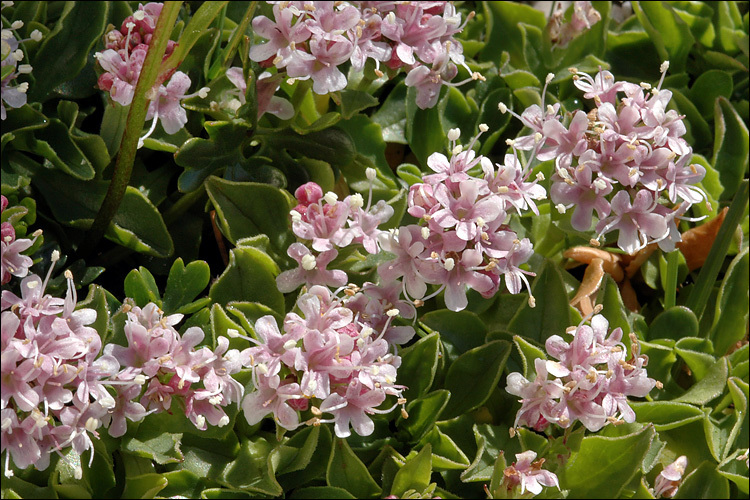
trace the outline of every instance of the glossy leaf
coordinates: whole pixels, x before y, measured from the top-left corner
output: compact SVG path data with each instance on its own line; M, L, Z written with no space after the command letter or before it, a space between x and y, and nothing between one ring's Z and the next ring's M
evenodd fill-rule
M674 349L677 354L683 359L690 369L696 381L702 380L706 375L716 360L712 354L714 350L712 344L709 340L695 337L683 337L675 343Z
M662 339L667 338L677 340L686 336L698 336L699 331L697 319L692 311L686 307L682 306L674 306L658 315L649 326L649 339Z
M695 406L689 404L666 401L656 401L652 402L630 402L629 404L636 414L636 421L646 424L652 423L657 431L668 430L685 425L703 418L704 414L700 409Z
M407 90L406 105L406 113L405 136L409 146L416 156L423 170L427 169L427 159L433 152L442 152L447 143L445 134L443 130L442 121L437 106L427 109L420 109L416 103L416 90L413 86Z
M421 318L422 322L433 330L439 332L441 340L450 344L455 347L458 353L463 353L475 347L482 345L487 331L486 327L476 314L468 311L460 311L456 312L445 309L425 313Z
M714 109L715 135L712 163L720 175L721 183L725 188L721 195L722 200L730 199L735 193L748 167L749 142L748 127L731 104L726 98L720 97L716 100Z
M208 264L203 261L192 261L186 267L182 259L178 257L173 264L170 270L164 294L163 303L163 308L166 314L170 314L177 311L186 306L199 294L203 291L208 284L210 279L210 270Z
M238 248L230 250L229 264L226 269L212 285L208 294L215 303L225 304L231 301L240 301L259 302L284 315L284 296L277 290L275 278L279 271L278 265L265 253L257 249L248 247Z
M402 351L401 356L402 363L398 371L398 383L405 385L408 389L403 393L407 399L412 400L422 396L428 391L433 382L438 364L439 346L440 339L438 333L433 333L420 339L415 343Z
M407 491L411 489L421 492L425 490L429 485L432 471L432 447L427 443L417 455L409 459L405 463L395 476L391 487L390 494L400 498Z
M329 486L341 488L349 492L357 498L371 498L380 494L381 489L373 479L364 464L354 453L346 442L338 437L334 439L333 448L326 472L326 481Z
M406 408L408 415L407 419L400 420L398 426L403 430L407 432L409 441L418 441L428 432L432 429L439 416L451 397L450 391L439 389L409 402Z
M633 2L633 8L639 20L649 35L662 61L670 60L670 69L674 72L680 72L684 70L690 48L695 41L688 25L677 15L669 4L662 2Z
M705 404L719 396L722 393L725 386L728 374L727 358L721 358L716 361L707 374L702 380L691 387L687 392L672 401L696 404L700 405Z
M592 435L583 438L579 452L573 454L563 468L558 470L561 488L570 490L570 498L601 498L602 492L607 491L607 496L618 497L621 491L637 473L655 434L654 427L646 426L640 430L625 436L612 438Z
M722 476L717 470L715 464L705 461L689 474L685 476L674 498L679 499L699 499L728 498L729 494L729 485L727 479Z
M153 276L145 267L141 266L138 270L134 269L126 276L124 284L124 290L127 296L133 299L138 306L142 308L152 301L160 307L162 303L158 287Z
M746 335L748 323L748 290L750 286L748 280L749 272L749 262L748 249L746 249L733 259L724 277L718 296L714 324L708 337L713 340L717 354L722 354L726 352Z
M319 499L323 500L330 499L354 499L358 498L354 496L345 489L331 486L312 486L294 490L288 498L293 499Z
M732 78L728 72L717 70L710 70L701 74L692 85L690 89L690 98L705 119L709 119L713 117L715 102L718 97L722 96L728 99L731 97L733 86Z
M162 490L167 486L167 480L162 474L154 473L148 473L140 475L127 477L125 483L125 487L122 494L123 498L153 498Z
M440 417L446 419L460 415L478 407L487 400L497 385L499 381L511 350L510 342L497 340L472 349L459 356L451 365L446 375L445 388L451 392L451 399Z
M42 102L54 96L56 87L71 81L79 74L86 64L90 51L104 33L110 4L103 2L92 4L70 2L64 5L62 14L51 32L45 36L32 64L41 70L34 73L36 80L29 90L29 101Z
M510 63L517 68L529 67L523 49L523 41L522 32L519 27L520 23L524 23L541 28L545 25L544 13L528 5L511 2L486 2L485 7L485 16L491 19L491 29L488 35L487 43L479 55L481 59L493 61L499 63L502 52L507 51L510 56Z
M220 479L222 483L233 488L273 496L279 496L283 490L275 478L270 458L272 446L267 440L261 437L256 436L242 441L240 451L236 459L229 463L223 471Z
M264 234L268 236L274 251L279 255L285 256L287 248L294 240L287 216L292 207L289 197L276 187L252 182L232 182L213 176L207 179L205 183L207 192L216 210L223 233L234 243L243 238Z
M546 359L545 351L527 341L522 337L516 335L513 336L513 340L520 354L524 371L523 376L530 380L534 375L534 371L535 359Z
M432 467L439 470L462 470L469 466L470 462L464 453L450 437L441 431L438 427L434 427L421 441L425 446L430 445L432 449Z

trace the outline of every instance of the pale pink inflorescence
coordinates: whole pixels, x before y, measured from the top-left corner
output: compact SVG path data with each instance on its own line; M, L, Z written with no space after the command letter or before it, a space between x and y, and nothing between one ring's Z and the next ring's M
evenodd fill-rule
M643 83L616 82L610 72L602 69L594 76L572 69L575 86L584 92L583 97L594 101L595 107L588 113L578 110L564 123L559 104L528 107L519 118L532 132L514 141L514 147L524 150L535 150L540 161L555 159L555 170L550 191L551 199L561 213L573 209L570 221L573 228L582 232L590 230L595 221L596 238L601 239L613 231L618 231L617 246L631 255L651 243L657 243L664 251L671 251L680 239L677 223L691 205L706 200L706 196L697 185L707 173L701 165L691 163L692 149L682 136L687 132L682 116L667 107L673 92L661 88L669 63L661 66L662 78L656 87Z
M6 105L11 108L20 108L26 104L29 82L18 82L18 76L31 73L33 69L30 64L18 64L23 61L25 56L24 52L20 47L20 43L33 41L38 43L43 37L39 30L33 30L28 39L17 39L13 31L21 29L24 25L24 21L16 20L11 24L10 29L2 29L0 64L5 72L7 67L13 68L2 80L0 87L0 119L5 120L7 116ZM13 4L13 2L3 2L2 8Z
M173 328L182 315L165 316L154 303L143 308L123 306L128 315L123 328L128 345L107 344L102 350L102 339L92 326L98 318L94 309L76 309L77 297L71 274L67 270L68 290L64 300L44 293L51 274L51 267L44 281L38 275L29 275L20 283L21 297L7 290L2 291L2 347L1 452L5 454L5 476L13 476L10 461L21 470L33 466L42 471L49 465L51 453L67 453L70 448L79 456L89 450L93 461L93 439L98 439L100 430L105 427L114 438L124 435L127 429L127 420L138 421L150 413L180 410L202 431L207 423L220 426L230 423L222 407L242 399L243 387L230 376L241 369L239 350L228 350L228 339L220 336L216 350L198 346L204 336L199 327L189 328L182 336ZM77 475L81 474L80 464L73 463ZM53 264L60 255L53 252Z
M272 316L261 317L254 325L256 339L244 337L258 345L241 352L242 363L252 367L255 390L245 396L242 405L246 419L253 426L269 414L283 429L292 430L304 424L334 423L335 434L340 437L348 437L352 430L362 436L371 435L375 425L369 415L389 412L404 401L401 397L404 387L396 384L396 372L401 363L389 334L401 342L405 341L402 332L390 329L391 318L400 313L397 305L389 302L388 295L370 283L363 292L349 286L341 298L324 286L314 285L297 299L298 313L287 313L281 330ZM298 412L310 409L313 417L302 423ZM394 396L393 404L387 405L388 396ZM412 329L406 336L406 341L415 333Z
M285 72L287 76L301 80L312 79L314 92L324 94L345 89L348 80L341 68L347 62L357 71L362 71L368 59L374 60L376 74L381 75L380 64L395 70L403 68L407 71L406 85L417 88L417 105L423 109L435 106L442 85L461 85L450 81L458 74L458 66L465 67L473 79L483 79L481 75L470 70L465 62L461 44L454 36L462 30L468 20L461 22L461 16L450 2L442 1L420 2L338 2L290 1L273 3L273 19L261 15L253 20L253 29L268 42L251 46L250 58L265 67L274 67Z
M514 427L521 425L543 432L551 423L567 429L578 419L589 431L596 432L609 423L635 422L635 414L628 402L627 397L644 397L659 383L648 376L645 367L648 361L647 356L641 355L637 337L631 334L630 358L622 341L623 331L618 327L607 335L608 321L600 314L591 317L590 326L583 323L577 327L571 327L568 333L574 337L570 343L558 335L549 336L545 344L547 353L552 359L534 359L536 377L530 381L520 373L515 372L508 375L506 391L521 398L522 407L517 414Z
M488 299L499 290L503 277L507 290L514 294L520 292L524 284L528 287L527 275L534 275L520 267L534 254L529 238L520 239L508 224L510 215L528 210L538 213L535 201L546 198L546 191L538 182L544 176L531 176L531 171L520 163L515 154L506 154L504 164L495 164L472 149L479 135L488 129L480 124L480 132L466 148L457 143L461 131L453 128L449 133L451 144L451 159L440 153L433 153L426 162L433 173L423 176L423 182L410 186L407 213L419 219L420 223L401 227L395 232L381 234L379 241L383 249L395 255L395 259L385 262L378 267L378 273L385 282L403 278L405 295L413 299L426 300L427 285L439 285L444 294L446 306L455 312L467 307L467 289L472 288ZM481 176L470 175L469 170L476 166L481 167Z
M109 92L111 100L123 106L130 105L163 5L153 2L145 5L139 4L138 10L126 18L119 29L113 29L105 35L105 50L94 55L104 71L98 78L99 89ZM159 120L165 132L171 135L182 129L187 122L187 114L181 104L182 100L195 96L206 97L209 89L204 87L194 94L187 93L191 83L190 79L184 72L176 71L167 84L160 84L153 88L146 119L153 119L149 130L139 142L139 147L143 146L143 141L152 134ZM176 42L168 40L164 60L175 50Z
M22 278L27 275L30 267L33 263L31 257L22 253L29 249L33 245L41 231L33 233L33 238L17 238L15 230L11 222L6 221L2 223L0 235L0 284L5 284L11 281L11 276ZM4 212L8 205L8 200L4 195L0 195L1 205L0 212Z

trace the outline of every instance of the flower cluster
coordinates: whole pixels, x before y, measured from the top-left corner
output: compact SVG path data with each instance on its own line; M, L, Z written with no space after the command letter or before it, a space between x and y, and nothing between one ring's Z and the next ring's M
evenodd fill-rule
M300 239L310 241L313 252L302 242L292 243L287 252L298 264L298 268L281 273L277 278L278 289L284 293L293 291L301 285L322 285L339 288L347 283L347 274L341 270L327 270L326 266L339 255L337 248L360 243L369 254L379 253L378 236L382 231L377 227L391 218L394 212L392 207L382 200L372 205L371 191L366 207L363 198L359 193L347 196L343 201L339 201L337 195L331 192L324 194L320 186L312 181L299 187L294 193L299 203L291 212L293 233ZM376 175L376 170L368 167L367 174L371 187Z
M310 410L313 416L304 423L311 425L333 422L336 435L343 438L351 434L350 426L361 436L371 435L375 427L369 415L390 412L397 405L406 402L400 397L404 388L396 384L396 373L402 359L391 351L387 335L392 318L401 312L395 307L383 310L391 305L380 289L370 284L372 296L351 287L346 289L345 299L339 298L326 287L315 285L298 298L297 306L301 314L289 312L284 319L282 334L273 316L265 316L256 321L254 328L257 339L242 337L257 344L241 353L242 363L252 367L255 390L247 395L241 404L248 424L256 424L270 413L280 427L291 431L301 425L298 411ZM398 399L393 407L379 409L389 395ZM379 331L372 328L383 320Z
M505 155L505 165L492 163L487 157L476 155L472 149L477 139L488 127L482 123L479 133L465 149L456 142L460 135L458 128L448 132L452 153L450 159L440 153L433 153L426 162L435 173L423 176L423 182L412 185L408 197L408 213L420 219L420 223L400 227L397 232L383 235L379 240L383 249L397 257L379 266L378 272L383 280L390 281L403 277L406 293L414 299L426 300L427 284L441 285L439 291L444 289L446 306L455 312L467 306L467 286L490 298L500 288L500 277L504 276L507 289L514 294L520 291L524 282L528 288L526 274L534 275L520 268L534 252L528 238L519 240L518 236L507 224L510 213L529 209L538 214L534 200L544 199L547 191L538 184L541 174L529 182L530 171L522 166L515 154ZM477 165L481 165L482 177L473 177L468 171Z
M109 433L117 438L125 432L125 419L138 420L147 412L171 411L173 402L177 401L187 418L200 430L205 430L208 423L215 426L226 426L230 420L223 408L233 402L239 403L245 388L231 376L242 368L238 349L229 350L229 340L225 337L217 337L217 348L213 351L205 346L197 347L204 340L204 333L200 327L190 327L181 336L173 326L182 320L183 314L174 314L165 317L156 304L150 303L143 308L125 305L127 317L124 328L128 346L109 344L104 347L104 356L110 356L127 368L126 373L119 375L118 379L131 381L135 378L141 378L142 384L138 386L127 384L117 386L117 405L108 416L112 421ZM139 404L132 401L140 395ZM142 393L141 385L146 388Z
M345 89L348 80L339 67L348 61L356 71L361 71L369 58L375 62L376 74L383 75L379 68L382 63L394 70L404 67L408 73L405 85L417 87L417 104L424 109L435 105L442 85L448 84L458 73L457 65L465 67L473 79L482 79L481 75L470 71L464 60L461 43L453 37L462 30L466 23L461 24L461 16L452 4L444 1L425 2L340 2L291 1L273 3L274 20L261 15L253 20L253 27L256 33L269 41L250 48L250 58L266 67L274 66L285 71L288 76L300 80L312 79L314 92L324 94Z
M572 208L571 226L578 231L589 231L595 210L599 219L596 225L597 240L615 230L619 231L617 245L631 255L651 243L657 243L667 252L681 239L676 222L692 205L705 199L705 195L695 184L701 181L706 170L699 165L689 163L693 150L682 137L687 132L682 116L666 108L672 96L671 91L660 89L669 63L663 63L661 81L654 89L647 83L616 82L609 71L602 70L594 77L572 69L575 85L584 92L583 97L594 100L595 106L588 114L581 110L574 112L567 127L561 121L559 104L528 107L519 118L531 130L531 134L514 140L517 149L535 150L540 161L555 159L555 170L549 195L561 214Z
M32 40L38 43L42 38L42 33L38 30L33 30L28 39L17 39L13 32L25 26L23 21L17 20L12 23L9 29L2 29L0 57L3 77L0 86L0 119L5 120L7 116L5 105L14 108L19 108L26 104L27 100L28 82L18 83L17 78L21 75L31 73L33 67L28 64L19 64L24 59L24 51L19 47L21 43ZM12 6L13 2L4 2L1 7Z
M623 331L618 326L607 338L608 320L597 313L591 320L591 326L583 324L567 329L574 339L569 343L556 334L548 338L545 345L547 353L556 360L534 359L536 378L532 381L527 380L522 374L515 372L508 375L506 391L520 397L522 406L517 415L514 426L524 425L542 432L551 422L567 429L578 419L589 431L596 432L608 423L635 422L635 414L628 404L627 396L645 397L653 387L661 385L656 381L648 377L645 368L649 358L641 354L636 335L632 334L631 357L626 360L627 353L622 340ZM596 312L601 311L601 306L597 306Z
M281 84L282 74L271 75L267 70L257 77L256 88L258 112L258 118L267 112L273 114L283 120L291 119L294 115L294 109L292 105L288 100L274 94ZM221 104L236 113L239 107L246 103L247 82L244 77L242 67L232 67L226 70L226 75L229 80L236 88L227 92L227 99Z
M68 290L65 300L44 294L52 267L44 282L38 275L30 275L21 282L21 298L7 290L2 292L2 338L0 345L2 352L2 383L1 415L2 443L0 449L6 454L5 476L13 475L8 463L11 456L15 465L22 469L32 465L41 470L48 466L51 453L60 451L69 446L80 455L89 449L93 460L93 445L91 436L98 437L97 430L106 416L116 403L104 385L115 383L109 380L118 373L119 363L110 356L100 356L101 340L96 330L90 326L98 316L93 309L75 309L77 298L70 271L66 272ZM54 252L53 261L59 256Z
M32 239L24 238L16 238L16 234L15 229L9 221L2 222L0 236L0 284L5 284L9 282L12 275L21 278L27 276L29 268L33 263L32 258L22 253L30 248L42 231L35 232ZM4 211L8 205L8 199L4 196L0 194L0 213Z
M516 498L512 490L520 488L519 495L523 495L527 492L535 496L542 492L543 486L550 487L554 486L560 489L558 478L555 473L542 469L545 459L534 460L537 455L535 451L529 450L515 455L517 461L503 471L503 481L499 488L506 488L505 496L501 496L501 498Z
M112 100L120 105L127 106L131 104L137 84L162 7L162 3L149 3L144 6L140 4L138 9L124 20L120 28L110 30L105 36L105 50L94 55L104 71L98 78L99 89L109 92ZM205 98L208 93L207 87L194 94L186 94L192 82L187 74L177 70L166 85L160 84L154 89L147 113L146 120L153 119L152 125L146 135L139 141L139 147L143 146L143 140L152 134L159 119L166 134L173 134L183 128L187 122L187 113L180 103L184 99L196 96ZM169 39L164 57L165 60L174 50L176 43Z

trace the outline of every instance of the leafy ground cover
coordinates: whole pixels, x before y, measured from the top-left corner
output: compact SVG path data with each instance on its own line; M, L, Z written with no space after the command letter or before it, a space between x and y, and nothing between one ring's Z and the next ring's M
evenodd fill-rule
M740 498L748 496L748 127L748 2L569 2L544 6L517 2L39 2L2 3L2 429L3 498L532 498Z

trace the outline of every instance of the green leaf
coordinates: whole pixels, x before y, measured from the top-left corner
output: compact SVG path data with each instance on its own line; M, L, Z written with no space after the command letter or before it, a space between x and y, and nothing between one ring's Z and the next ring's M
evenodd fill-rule
M447 145L447 141L443 128L441 116L437 105L427 109L420 109L416 103L417 90L413 87L409 87L407 91L406 104L406 117L405 136L409 146L417 158L422 169L426 169L427 165L426 160L432 153L444 151Z
M72 80L79 74L86 64L90 51L104 33L108 16L109 4L105 2L98 2L91 4L76 2L67 2L60 17L52 30L43 40L33 60L33 66L39 69L33 73L36 79L29 91L29 101L34 102L43 102L55 96L55 88Z
M159 257L168 257L174 252L173 242L160 213L152 203L136 188L128 186L120 205L105 236L116 243L136 251ZM107 192L108 182L94 180L86 182L80 181L55 171L35 172L32 181L40 190L57 221L63 224L82 229L89 229Z
M367 92L359 90L343 90L341 93L341 104L342 118L347 120L360 111L369 108L378 104L379 100Z
M683 337L676 342L674 349L677 354L682 358L691 370L696 381L702 380L706 375L715 362L715 358L711 355L714 351L713 346L710 340L693 337Z
M125 481L125 486L122 495L123 498L135 498L148 499L153 498L162 490L167 486L167 480L162 474L154 473L149 473L140 475L127 477Z
M591 435L583 438L580 450L572 455L564 467L558 470L561 488L570 490L569 498L601 498L603 491L609 497L617 498L622 490L637 473L655 435L653 426L644 426L640 431L621 437L604 437Z
M482 320L474 313L465 310L456 312L445 309L425 313L420 320L433 330L439 332L441 340L450 344L455 347L458 353L463 353L484 343L484 339L487 333L487 329Z
M210 278L210 269L208 265L205 261L192 261L185 267L182 258L177 258L170 269L163 300L163 308L166 314L171 314L178 311L184 306L188 305L193 299L205 289L209 282Z
M422 338L401 352L401 365L398 372L398 382L408 387L404 393L405 397L410 400L420 397L428 391L433 382L437 368L439 351L439 336L436 332Z
M535 367L535 359L539 358L545 360L546 356L544 351L518 335L514 335L513 340L521 356L522 364L524 372L524 377L530 380L535 372L534 365Z
M667 401L655 401L653 402L630 402L629 404L636 414L636 421L646 424L652 423L657 431L669 430L692 422L703 418L704 414L700 409L690 404Z
M728 366L726 358L721 358L716 361L707 374L702 380L694 385L686 392L672 401L677 402L681 402L701 405L705 404L721 395L725 386L728 374Z
M157 285L152 274L145 267L140 266L138 270L134 269L129 272L124 281L124 289L126 296L132 298L139 307L144 307L151 302L155 303L161 307L162 303Z
M326 481L329 486L342 488L349 492L357 498L373 498L381 494L381 489L373 479L364 464L353 452L346 441L336 437L333 443L333 447L326 472Z
M98 318L92 323L88 325L96 330L103 342L106 341L110 314L107 304L106 292L100 285L90 284L88 294L85 299L77 303L76 309L85 308L95 309Z
M328 499L353 499L357 498L343 488L328 486L310 486L312 487L299 488L292 491L288 498L293 499L319 499L323 500Z
M544 13L528 5L511 2L486 2L484 7L488 25L487 43L484 48L479 54L479 59L493 61L499 66L501 54L505 51L510 54L510 63L517 68L528 68L529 64L524 53L524 37L525 31L520 27L521 23L543 28L546 23Z
M694 42L694 38L688 25L678 16L667 2L633 2L633 9L637 17L649 35L662 61L669 60L671 72L678 73L684 71L688 55Z
M434 427L421 441L424 446L431 446L432 450L432 467L439 470L462 470L467 468L470 464L469 460L453 439L441 431L438 427Z
M280 496L283 490L275 478L271 458L272 445L264 438L257 436L248 439L243 439L237 458L226 466L221 475L220 482L232 488L260 493L271 496Z
M478 448L476 457L472 463L461 475L462 482L486 482L492 479L496 461L506 450L510 454L520 451L509 436L508 427L503 425L499 426L495 426L484 424L474 424L473 431Z
M747 475L747 467L744 463L744 460L737 460L740 451L738 450L728 457L719 465L718 470L720 474L736 484L739 490L747 495L750 488L750 482Z
M41 487L15 476L3 478L1 491L3 498L16 499L26 499L30 498L49 499L55 499L59 498L52 486Z
M609 322L609 329L622 328L625 337L631 331L631 327L627 317L627 313L621 297L618 285L607 272L604 278L604 282L600 288L600 292L597 295L596 303L604 305L601 313Z
M427 443L417 455L409 459L406 462L396 475L391 486L390 495L394 495L400 497L408 490L412 489L422 493L429 485L432 471L432 447Z
M712 118L715 106L716 99L721 96L729 100L732 94L733 86L732 78L728 72L720 70L709 70L699 75L691 87L689 94L690 99L698 109L704 118L708 119Z
M511 320L508 326L508 331L533 340L543 344L549 336L562 334L570 324L570 308L566 291L558 266L551 261L546 262L541 272L535 279L531 289L537 305L533 308L527 303L523 304Z
M267 235L276 254L285 256L288 246L294 241L287 215L292 207L289 197L276 187L264 184L248 182L236 182L228 181L212 176L205 181L206 190L217 212L223 233L234 243L243 238L263 234Z
M708 461L704 461L693 471L685 477L674 498L679 499L700 499L729 498L729 482L718 472L715 464Z
M166 432L164 429L141 425L136 433L134 437L125 437L123 440L123 448L131 453L154 461L159 464L163 465L169 463L179 463L185 458L180 450L180 445L182 434Z
M178 180L178 187L181 192L188 192L197 189L210 174L221 168L250 165L242 153L242 147L251 127L243 121L235 120L233 121L223 121L205 122L204 127L210 139L194 137L186 141L174 156L176 163L186 169L180 176Z
M749 140L748 127L728 100L723 97L718 97L715 103L714 111L715 129L715 138L712 162L715 168L719 172L721 183L725 188L721 195L722 200L730 199L735 194L748 167Z
M716 308L716 313L713 326L708 337L713 341L716 351L720 356L746 336L748 321L748 290L749 286L748 279L749 272L748 250L747 248L735 257L727 270L719 292Z
M748 393L750 388L747 382L735 377L730 377L727 382L727 386L729 390L733 403L732 418L735 422L728 438L722 457L726 457L739 440L738 446L741 447L748 441L748 416L747 412L748 408Z
M230 250L229 263L226 269L212 285L209 292L209 296L215 303L226 304L231 301L240 301L259 302L266 305L280 314L285 314L285 306L283 294L277 290L275 278L280 272L277 264L265 253L255 248L250 247L238 248Z
M459 356L451 365L446 375L445 388L450 391L452 396L440 417L447 419L463 414L478 407L487 400L497 385L499 381L511 350L511 346L509 342L497 340L472 349Z
M441 389L432 392L424 396L409 402L406 408L408 415L408 419L400 419L398 425L400 428L408 433L407 441L419 441L423 436L433 428L438 418L451 396L449 391Z
M407 144L407 140L405 134L406 120L406 103L407 87L401 80L393 89L382 104L372 116L371 119L381 126L383 140L388 143Z
M667 338L677 340L683 337L688 336L697 337L699 332L698 320L692 310L684 306L675 306L660 313L649 326L649 340L662 339Z
M713 135L706 120L702 117L700 112L693 101L687 97L679 90L672 88L673 98L670 107L673 102L679 113L685 115L686 119L684 122L689 133L693 138L692 144L694 148L702 150L711 146Z
M320 426L312 426L301 430L295 434L292 438L285 442L285 446L294 450L294 454L282 465L280 464L276 469L277 474L281 474L294 472L305 469L310 463L316 450L318 444L320 433Z

